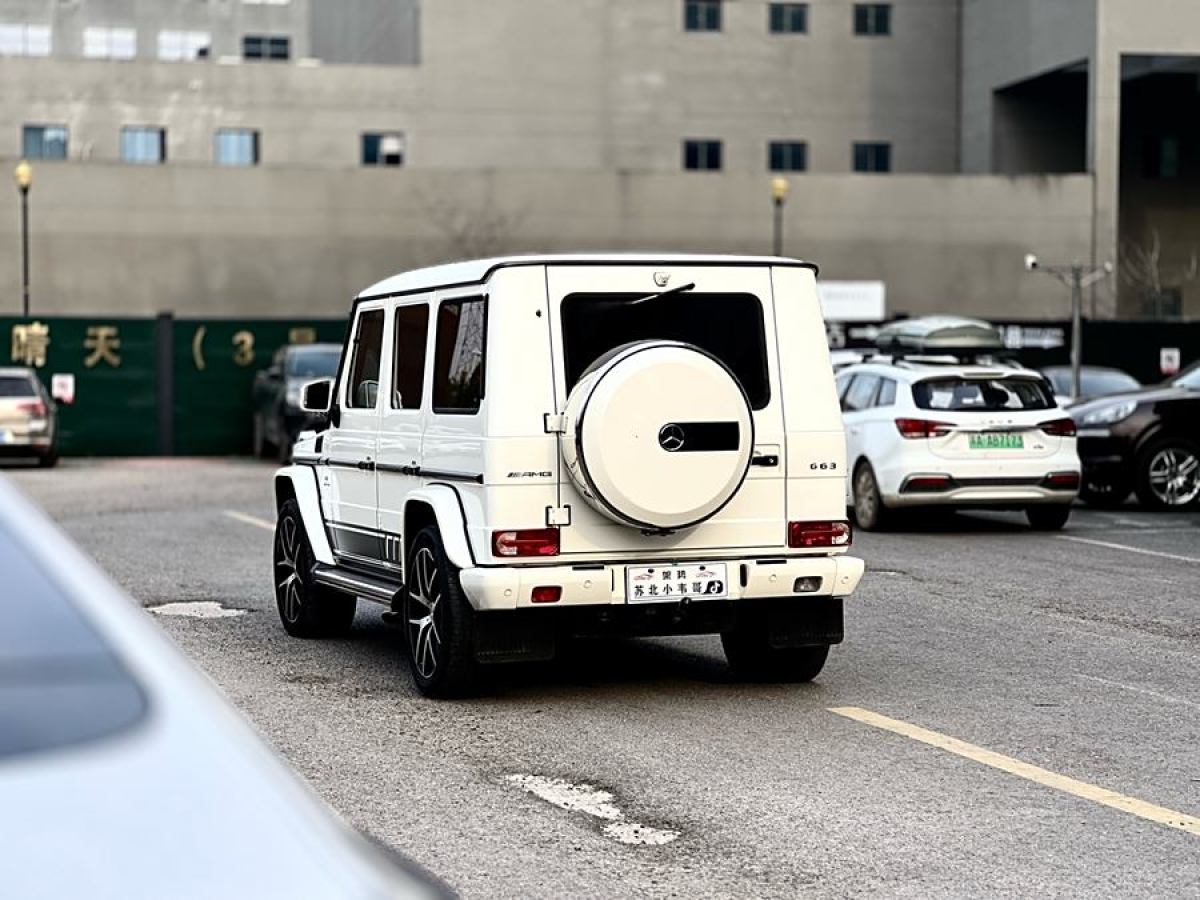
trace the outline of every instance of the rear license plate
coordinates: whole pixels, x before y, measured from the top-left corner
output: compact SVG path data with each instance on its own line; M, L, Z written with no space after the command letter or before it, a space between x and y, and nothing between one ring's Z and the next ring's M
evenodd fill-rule
M671 602L686 599L722 599L728 597L728 589L726 564L691 565L644 567L627 567L626 572L626 596L629 603Z
M969 444L969 449L1024 449L1024 435L1004 432L986 433L973 433L968 436Z

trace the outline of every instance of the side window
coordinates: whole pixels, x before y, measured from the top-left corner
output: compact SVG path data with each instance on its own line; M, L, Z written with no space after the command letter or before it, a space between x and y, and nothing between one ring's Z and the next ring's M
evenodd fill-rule
M880 407L889 407L895 405L896 387L896 381L889 378L883 378L880 387L875 406Z
M880 381L879 376L870 374L860 373L855 378L843 401L843 408L846 412L859 411L869 408L872 404Z
M382 345L384 314L382 310L369 310L360 315L354 343L346 401L347 407L355 409L373 409L376 405Z
M393 362L393 394L391 402L392 409L420 409L423 393L429 313L428 304L420 303L396 308L394 324L395 332Z
M840 403L843 403L843 409L845 395L850 384L854 376L851 374L843 374L835 377L835 383L837 395Z
M443 301L438 310L433 381L433 408L436 413L471 414L479 411L484 389L485 355L485 299Z

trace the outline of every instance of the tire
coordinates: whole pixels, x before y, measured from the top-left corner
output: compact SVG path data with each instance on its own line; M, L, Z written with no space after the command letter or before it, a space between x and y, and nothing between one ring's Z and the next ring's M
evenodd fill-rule
M889 522L891 514L880 495L877 482L870 464L864 461L856 467L853 480L853 514L856 526L865 531L876 531L884 529Z
M48 451L38 457L37 463L40 468L52 468L56 467L59 461L59 455L57 447L51 447Z
M1090 506L1102 509L1116 509L1123 506L1131 491L1130 487L1126 481L1113 482L1089 481L1085 479L1081 487L1079 496L1081 500Z
M288 634L296 638L313 639L343 636L348 632L353 622L357 604L356 598L317 584L313 581L314 558L304 527L299 507L295 500L288 500L282 505L276 528L273 557L276 603L282 625Z
M1060 530L1066 525L1071 513L1071 506L1067 504L1029 506L1025 511L1026 517L1030 525L1034 530L1043 531L1055 531Z
M721 640L728 664L736 677L741 680L758 682L801 683L812 681L822 670L829 654L829 644L790 648L776 648L770 646L768 633L764 622L741 623L737 628L721 633Z
M420 531L409 548L402 613L405 651L416 687L424 696L434 698L465 697L476 692L478 681L478 667L474 654L474 612L462 591L457 569L448 560L437 527L429 526Z
M1138 498L1145 507L1155 510L1180 510L1200 502L1200 445L1189 439L1180 437L1168 437L1153 442L1139 456L1136 463L1134 488Z

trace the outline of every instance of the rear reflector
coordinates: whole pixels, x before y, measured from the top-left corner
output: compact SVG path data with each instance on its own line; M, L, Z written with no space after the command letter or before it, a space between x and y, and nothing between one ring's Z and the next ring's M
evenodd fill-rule
M1045 433L1053 436L1070 437L1075 437L1077 433L1076 424L1072 418L1062 418L1041 423L1037 426Z
M905 418L897 418L895 422L900 434L907 439L919 439L945 436L955 427L950 423L919 419Z
M531 602L536 604L547 603L554 603L560 601L562 594L562 590L561 586L538 586L533 588L531 595Z
M935 492L947 490L953 485L953 479L947 475L919 475L910 477L902 484L901 493L916 492Z
M1059 473L1052 473L1047 476L1044 483L1049 488L1065 490L1076 490L1080 487L1081 479L1079 473L1069 472L1061 472Z
M558 528L498 531L493 533L492 544L495 555L502 557L545 557L558 555L560 546L560 533Z
M820 521L818 522L790 522L788 526L788 547L795 548L841 547L850 545L852 541L852 531L849 521Z

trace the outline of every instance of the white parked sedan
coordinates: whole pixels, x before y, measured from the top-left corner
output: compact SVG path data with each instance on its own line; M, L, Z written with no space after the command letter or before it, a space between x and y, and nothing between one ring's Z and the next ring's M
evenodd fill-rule
M870 361L844 369L836 378L847 432L847 461L851 468L848 502L861 529L883 528L898 508L919 507L1021 509L1035 529L1052 530L1064 527L1080 485L1080 462L1077 454L1074 422L1058 408L1046 381L1035 372L1006 366L926 361L911 359Z

